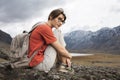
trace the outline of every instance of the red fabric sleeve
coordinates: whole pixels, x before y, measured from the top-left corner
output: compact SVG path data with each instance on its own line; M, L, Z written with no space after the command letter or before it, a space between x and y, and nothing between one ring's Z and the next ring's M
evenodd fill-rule
M48 26L41 26L41 28L39 32L43 38L45 40L46 44L50 44L56 41L57 40L53 33L51 28Z

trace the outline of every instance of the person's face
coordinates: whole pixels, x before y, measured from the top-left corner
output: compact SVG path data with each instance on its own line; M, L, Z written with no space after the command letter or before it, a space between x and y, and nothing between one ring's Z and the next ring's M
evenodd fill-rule
M60 14L59 16L54 19L51 20L52 24L52 26L56 28L56 29L59 28L63 23L64 25L64 18L63 14Z

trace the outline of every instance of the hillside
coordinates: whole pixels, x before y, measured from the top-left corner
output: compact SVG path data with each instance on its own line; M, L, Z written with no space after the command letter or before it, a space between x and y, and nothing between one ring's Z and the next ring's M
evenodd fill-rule
M0 42L4 42L5 43L10 44L12 39L11 36L7 33L1 30L0 31Z
M81 30L70 32L72 33L67 33L65 36L65 40L67 44L67 49L74 52L74 51L79 52L98 52L117 53L119 54L120 52L120 45L119 47L120 41L120 26L116 26L118 27L110 28L105 27L95 32L87 31L81 31Z

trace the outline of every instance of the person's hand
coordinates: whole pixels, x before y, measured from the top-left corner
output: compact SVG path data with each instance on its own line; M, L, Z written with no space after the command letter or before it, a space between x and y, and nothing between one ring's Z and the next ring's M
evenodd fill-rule
M67 62L68 67L71 67L71 60L70 59L66 59L66 64Z
M72 56L70 53L70 58L71 60Z
M72 59L72 55L68 52L69 59Z

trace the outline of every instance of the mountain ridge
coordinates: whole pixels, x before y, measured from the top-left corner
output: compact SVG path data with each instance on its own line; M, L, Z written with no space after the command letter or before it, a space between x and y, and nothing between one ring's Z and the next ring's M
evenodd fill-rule
M119 26L112 28L108 28L106 27L102 28L99 30L95 32L87 31L83 31L79 30L71 32L72 33L67 33L67 37L65 34L65 38L64 36L67 45L66 47L69 51L74 52L74 51L81 52L101 52L116 53L120 53L120 45L119 47L120 41L120 26Z
M3 42L9 44L11 43L12 37L11 38L10 34L7 33L1 30L0 31L0 42Z

